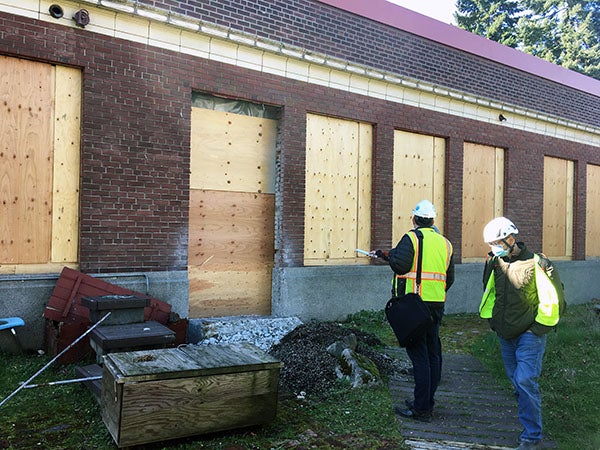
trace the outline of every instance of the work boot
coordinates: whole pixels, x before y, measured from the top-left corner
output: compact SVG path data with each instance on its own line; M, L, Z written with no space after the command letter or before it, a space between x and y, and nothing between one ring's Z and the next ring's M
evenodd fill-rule
M396 413L397 414L403 417L424 422L430 422L432 419L432 411L418 411L411 407L402 408L398 406L394 408Z

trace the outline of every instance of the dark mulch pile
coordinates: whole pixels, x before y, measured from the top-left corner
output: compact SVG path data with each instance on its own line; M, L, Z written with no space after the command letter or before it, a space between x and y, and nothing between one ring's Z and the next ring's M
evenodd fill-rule
M395 371L400 369L398 362L381 351L384 345L376 336L354 329L347 328L337 323L311 321L298 327L283 338L280 342L271 349L270 353L285 364L280 373L281 379L281 386L297 396L302 392L309 395L326 396L328 391L333 387L337 379L335 368L337 364L336 358L328 353L326 349L331 344L351 334L355 335L357 339L357 345L356 352L371 359L377 366L382 377L386 378Z

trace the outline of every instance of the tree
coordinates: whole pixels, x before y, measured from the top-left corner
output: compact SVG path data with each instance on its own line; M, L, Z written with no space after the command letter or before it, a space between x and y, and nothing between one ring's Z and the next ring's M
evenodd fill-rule
M459 27L511 47L515 47L518 43L516 29L518 18L520 11L517 0L498 1L490 0L457 0L456 5L457 11L455 15Z
M600 79L600 0L519 0L511 1L469 0L457 0L456 18L458 25L462 28L506 45L516 48L567 68Z

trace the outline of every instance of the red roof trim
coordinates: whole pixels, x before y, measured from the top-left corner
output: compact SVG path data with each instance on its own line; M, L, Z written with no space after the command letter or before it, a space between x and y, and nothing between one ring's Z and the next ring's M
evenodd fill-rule
M408 32L443 44L535 75L600 97L600 81L533 56L466 31L455 26L444 23L384 0L317 0L323 3Z

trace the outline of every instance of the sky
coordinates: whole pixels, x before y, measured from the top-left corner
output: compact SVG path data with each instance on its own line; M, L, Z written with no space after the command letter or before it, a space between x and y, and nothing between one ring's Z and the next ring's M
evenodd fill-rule
M448 24L455 24L453 16L456 0L386 0L414 11Z

